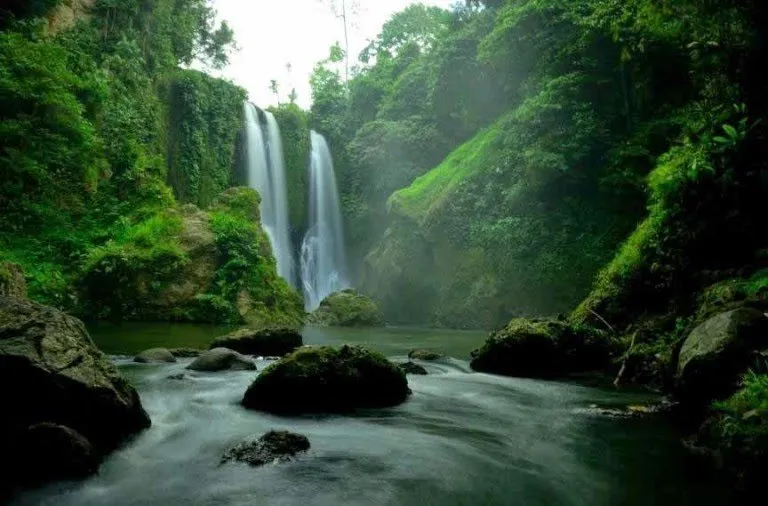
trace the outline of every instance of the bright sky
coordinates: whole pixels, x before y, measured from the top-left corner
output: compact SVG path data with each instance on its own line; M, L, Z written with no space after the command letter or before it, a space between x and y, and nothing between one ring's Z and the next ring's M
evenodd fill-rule
M248 90L251 101L262 107L276 104L277 100L269 88L270 80L276 79L280 85L280 100L285 101L294 86L298 94L298 103L303 107L309 107L311 100L309 77L315 64L328 56L329 49L336 41L343 42L343 22L334 16L329 0L213 0L221 20L226 20L234 30L240 51L231 56L229 67L215 74L228 78ZM356 63L357 56L370 40L375 38L391 15L411 4L420 2L412 0L346 0L357 5L357 15L351 15L350 46L351 64ZM422 0L421 3L449 8L458 0ZM291 72L286 68L290 62Z

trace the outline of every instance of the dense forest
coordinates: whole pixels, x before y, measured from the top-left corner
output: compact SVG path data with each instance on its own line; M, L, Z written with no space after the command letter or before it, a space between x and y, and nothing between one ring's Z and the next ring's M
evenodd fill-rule
M768 464L768 331L764 321L768 305L768 117L765 34L768 6L760 0L467 0L450 10L413 4L392 16L360 55L349 55L345 45L335 44L311 74L312 106L306 111L293 101L269 108L280 126L286 166L291 234L297 249L309 225L308 173L311 128L327 138L335 163L349 259L350 284L372 300L365 308L377 322L456 329L498 329L472 357L476 371L547 379L598 370L620 386L637 386L673 395L685 405L685 426L695 446L712 449L744 488L755 484ZM14 0L0 9L0 294L19 268L31 299L87 320L192 322L299 326L307 320L300 294L279 275L270 242L259 221L260 194L246 187L243 107L248 92L231 82L191 68L222 69L235 47L235 34L206 0Z

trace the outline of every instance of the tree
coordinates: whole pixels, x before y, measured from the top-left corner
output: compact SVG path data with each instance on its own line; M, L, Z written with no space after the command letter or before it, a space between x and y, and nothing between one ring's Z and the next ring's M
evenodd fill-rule
M273 79L269 81L271 82L269 87L271 91L275 96L277 101L277 104L280 105L279 90L279 84L277 80Z
M295 104L298 98L298 96L297 92L295 88L293 88L290 93L289 96L289 100L291 104Z
M345 83L349 82L350 65L349 58L349 31L351 24L350 17L357 14L359 7L359 2L356 0L322 0L328 2L334 15L338 18L342 20L344 31L344 46L345 78Z

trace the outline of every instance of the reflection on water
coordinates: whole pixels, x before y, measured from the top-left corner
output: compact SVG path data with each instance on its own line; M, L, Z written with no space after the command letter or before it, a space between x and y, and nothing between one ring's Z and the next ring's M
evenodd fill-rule
M122 359L120 366L135 383L154 426L107 460L99 475L83 483L58 485L24 495L17 505L83 506L98 505L333 505L628 505L728 505L726 489L686 458L673 433L661 422L597 418L579 409L594 403L637 402L637 397L561 383L498 377L470 372L465 360L448 359L425 365L431 375L408 377L413 394L408 402L394 409L362 411L350 416L278 417L244 410L237 404L255 373L191 374L183 381L167 380L167 376L181 372L188 361L166 365L137 365ZM342 331L310 328L305 335L309 344L360 342L401 358L412 347L436 348L461 358L482 340L482 334L401 329ZM218 466L219 458L226 448L250 435L259 435L270 429L292 430L309 436L312 446L310 453L291 463L254 469L239 465ZM156 337L134 336L131 346L153 342ZM94 332L102 348L108 335ZM217 331L209 329L208 341Z

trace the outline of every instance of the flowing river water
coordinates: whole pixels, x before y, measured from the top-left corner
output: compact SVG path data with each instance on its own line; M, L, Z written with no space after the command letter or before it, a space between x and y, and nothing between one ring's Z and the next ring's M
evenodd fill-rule
M406 329L354 330L307 328L304 341L309 344L359 343L378 350L395 359L403 359L410 348L438 349L453 357L426 365L429 376L408 376L413 395L405 404L391 409L362 411L348 416L279 417L245 410L238 404L255 372L188 373L182 381L167 378L183 372L189 360L167 365L135 365L127 358L115 358L123 372L136 384L153 426L108 458L97 475L83 482L52 485L17 498L16 505L84 506L397 505L501 505L546 506L729 505L728 487L684 452L674 431L661 419L618 419L595 415L589 405L622 405L649 400L647 395L629 394L563 383L499 377L471 372L466 361L470 350L483 342L483 333ZM126 356L152 346L203 346L226 329L200 326L135 324L116 327L101 324L90 328L95 341L107 353ZM258 436L271 429L288 430L307 435L313 445L309 453L292 462L255 469L235 464L219 465L220 456L230 446L250 436ZM268 363L258 360L260 371Z

